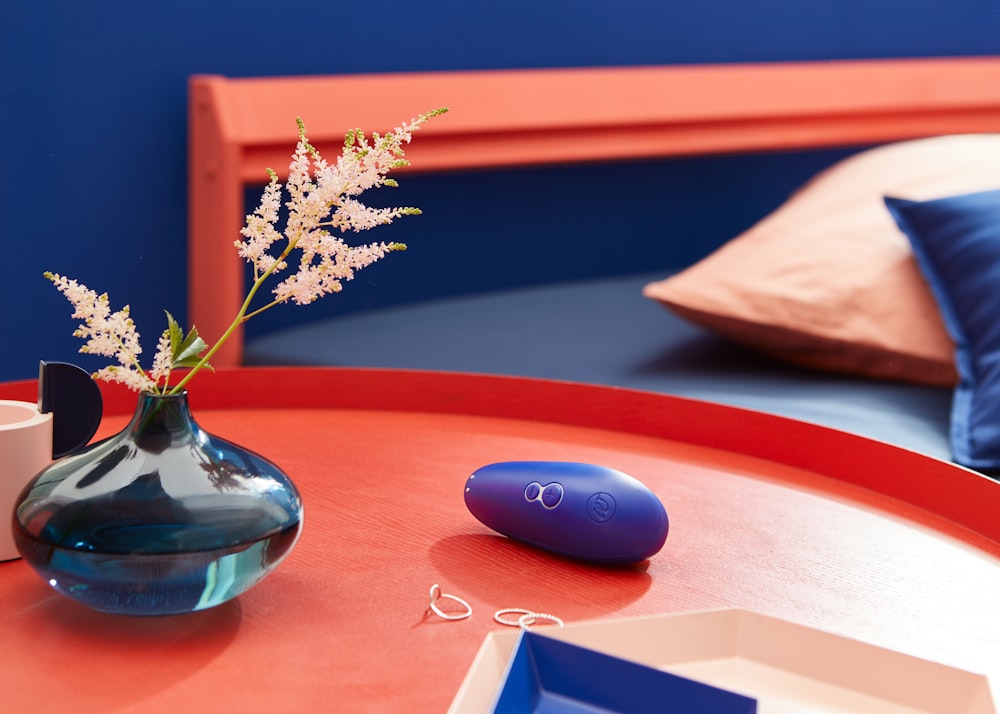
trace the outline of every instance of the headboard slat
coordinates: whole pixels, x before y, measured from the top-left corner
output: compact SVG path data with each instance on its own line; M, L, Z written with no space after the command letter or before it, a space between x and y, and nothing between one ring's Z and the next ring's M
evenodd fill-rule
M332 158L349 128L385 131L421 112L448 105L452 111L423 128L407 154L419 170L463 170L558 163L862 145L934 135L1000 131L1000 57L893 59L761 64L466 71L300 77L234 78L206 75L191 77L189 117L189 316L207 340L214 341L228 325L243 298L242 269L232 247L244 219L243 186L264 183L268 166L284 174L296 137L295 116L304 118L311 141ZM240 363L242 355L241 335L235 336L213 361L220 367Z

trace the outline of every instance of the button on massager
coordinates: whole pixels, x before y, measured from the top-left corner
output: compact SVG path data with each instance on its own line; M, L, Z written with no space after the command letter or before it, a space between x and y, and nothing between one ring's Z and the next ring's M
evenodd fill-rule
M465 484L465 501L470 512L486 526L513 539L565 556L592 562L614 564L638 562L656 554L665 543L669 527L667 513L659 499L640 481L620 471L602 466L577 462L514 461L490 464L474 471Z
M543 505L547 508L555 508L560 502L563 496L564 490L560 483L552 483L545 486L541 494L541 498Z

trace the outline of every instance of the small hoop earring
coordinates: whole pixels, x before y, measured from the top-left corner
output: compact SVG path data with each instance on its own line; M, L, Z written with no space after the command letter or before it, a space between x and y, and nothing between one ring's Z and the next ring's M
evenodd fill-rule
M430 600L429 609L444 620L460 620L469 618L472 614L472 608L465 600L457 596L441 592L440 586L435 583L430 589ZM447 613L440 608L437 603L441 599L446 599L454 601L464 608L464 612L452 613Z
M494 620L499 624L511 627L518 627L520 617L532 614L532 611L521 608L504 608L494 613ZM504 615L518 615L518 620L509 620L504 618Z
M562 619L554 615L546 613L540 613L530 612L519 617L517 623L522 629L526 630L538 623L539 620L547 621L557 627L563 627L564 623Z

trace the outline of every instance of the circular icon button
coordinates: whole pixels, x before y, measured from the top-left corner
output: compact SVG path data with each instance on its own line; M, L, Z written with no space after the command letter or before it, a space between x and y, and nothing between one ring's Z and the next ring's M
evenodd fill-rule
M562 499L564 491L562 486L556 481L545 486L542 492L541 497L542 504L547 508L551 509L556 507Z
M530 502L538 499L541 492L541 485L537 482L531 482L526 487L524 493L525 498Z
M586 511L589 517L594 521L598 523L606 523L614 517L616 510L616 502L614 498L611 494L604 492L597 492L590 496L587 502Z

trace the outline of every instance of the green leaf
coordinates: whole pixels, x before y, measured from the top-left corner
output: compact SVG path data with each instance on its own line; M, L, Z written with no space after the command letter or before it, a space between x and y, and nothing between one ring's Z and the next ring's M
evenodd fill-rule
M200 360L200 354L208 348L207 342L199 336L197 329L193 326L185 337L183 330L171 314L167 311L168 327L170 337L171 357L171 364L173 368L196 366Z
M181 350L175 355L173 360L175 365L180 366L192 366L200 360L200 354L208 348L208 344L198 335L196 330L192 329L185 341Z
M172 357L176 356L178 350L178 346L183 342L183 331L180 325L174 318L169 311L165 311L168 323L168 331Z

